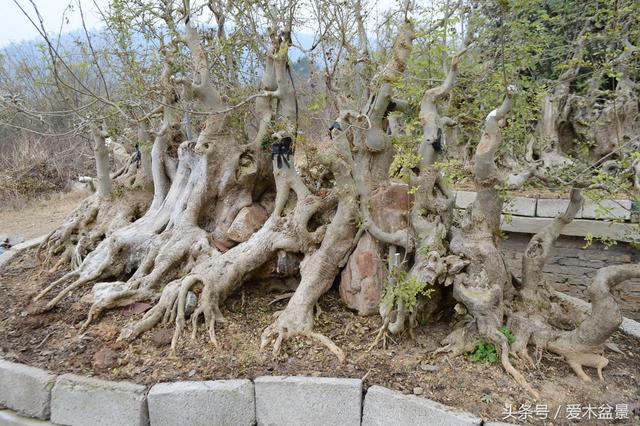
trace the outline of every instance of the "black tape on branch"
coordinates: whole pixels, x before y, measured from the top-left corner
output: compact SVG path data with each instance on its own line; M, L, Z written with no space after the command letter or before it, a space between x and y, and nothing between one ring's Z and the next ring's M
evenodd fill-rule
M395 111L397 106L397 105L394 101L390 101L384 114L385 117L391 112Z
M342 130L341 126L340 125L337 121L333 121L335 122L329 127L328 132L329 137L332 139L332 130L336 129L338 130Z
M279 169L282 168L283 164L290 169L289 158L292 154L292 141L291 137L285 137L277 141L272 144L272 160L277 158L277 166Z
M440 151L441 153L443 148L442 139L442 129L438 128L437 132L437 136L434 142L432 142L432 145L435 151L439 153Z
M134 160L136 163L136 168L139 168L141 161L141 153L139 148L139 144L136 144L135 147L135 153Z

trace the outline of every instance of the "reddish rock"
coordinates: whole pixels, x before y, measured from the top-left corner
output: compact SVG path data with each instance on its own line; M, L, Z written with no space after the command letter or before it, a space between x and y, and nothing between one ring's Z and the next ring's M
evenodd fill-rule
M269 192L262 196L262 197L259 202L259 205L265 209L267 213L268 214L269 214L274 211L275 199L275 193L271 192Z
M355 256L356 264L359 274L363 278L367 278L373 276L375 272L376 266L374 263L374 253L368 250L360 252Z
M106 347L99 350L99 351L94 354L92 362L92 366L97 369L108 369L113 367L117 365L118 359L117 353L110 348Z
M229 250L229 247L226 245L221 241L214 239L213 238L212 242L215 247L222 253L223 253Z
M258 230L266 221L268 217L267 211L260 204L252 204L254 205L242 208L227 231L228 238L237 242L243 242L248 240L254 232Z
M372 193L370 204L370 210L371 216L375 223L383 230L387 232L393 232L407 227L408 223L407 219L408 215L410 198L408 192L408 185L395 183L386 187L380 188Z
M382 245L366 232L359 241L347 264L342 272L339 290L342 299L349 308L357 310L359 314L364 316L378 313L381 294L387 278L386 267L380 255Z
M358 243L342 273L340 285L340 294L342 299L348 307L357 310L360 315L371 315L379 312L379 303L387 278L387 267L384 261L383 245L376 240L366 232ZM391 232L406 228L408 224L407 220L410 201L410 197L408 193L408 184L392 184L372 192L370 204L370 210L373 221L384 231Z

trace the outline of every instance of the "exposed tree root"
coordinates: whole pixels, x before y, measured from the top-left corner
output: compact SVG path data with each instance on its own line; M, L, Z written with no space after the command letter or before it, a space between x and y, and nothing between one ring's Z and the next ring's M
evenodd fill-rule
M283 300L287 300L293 296L294 292L289 292L277 296L268 303L267 302L267 306L269 306L273 304Z
M589 294L592 304L592 311L578 327L570 331L557 330L549 326L531 327L527 321L519 321L518 335L522 334L522 328L528 326L531 331L529 336L521 336L525 343L530 340L544 344L545 349L563 356L565 360L579 377L586 381L592 381L583 371L584 366L596 368L600 380L604 380L602 374L602 369L608 364L608 360L603 356L603 344L618 328L622 321L622 315L619 307L610 292L612 288L629 279L640 277L640 265L617 265L603 268L599 270L588 289Z
M57 270L62 265L70 263L73 268L78 268L82 263L86 255L91 251L106 237L111 233L135 221L148 206L149 195L146 191L132 190L126 190L122 197L110 197L102 199L96 194L87 197L67 218L63 224L47 236L38 249L38 257L46 264L53 256L58 256L58 260L49 272Z
M386 341L389 336L387 331L389 326L390 319L388 315L383 316L383 323L381 327L377 330L376 335L373 341L367 349L368 352L377 347L382 342L382 348L386 350L387 344L386 346Z
M284 217L280 217L275 211L266 223L248 240L221 254L205 256L201 262L197 262L189 275L175 284L165 288L160 299L161 308L150 313L140 323L123 332L122 338L133 338L166 316L157 311L172 310L169 318L174 319L176 325L171 349L176 350L181 336L186 325L185 304L187 294L196 286L200 286L197 308L191 316L192 331L195 336L199 317L204 317L210 340L214 345L218 345L216 325L226 322L220 310L220 304L245 281L246 277L272 259L282 250L306 252L312 250L322 239L325 228L321 227L312 232L307 230L308 223L314 214L333 205L334 196L318 197L310 194L302 184L299 176L295 173L285 173L278 169L274 158L276 181L284 181L280 187L295 188L297 202L295 208ZM166 297L164 292L169 293Z
M121 332L118 340L129 341L134 339L144 332L154 327L159 323L170 324L176 319L174 313L177 301L181 280L174 280L165 286L159 300L150 310L146 312L141 320L133 324L126 326Z
M350 144L353 139L353 130L347 127L359 119L359 117L341 113L342 128L348 130L334 130L332 142L324 145L319 153L319 161L331 170L335 178L335 189L338 199L338 205L335 215L327 227L319 248L307 254L300 266L301 281L286 307L274 323L265 329L261 338L261 348L273 343L274 353L279 351L282 341L295 335L308 335L323 344L343 362L344 354L326 337L313 332L313 308L321 295L329 289L340 270L340 263L353 247L356 231L355 222L358 210L355 182L351 173L352 158Z
M38 295L34 300L39 300L57 285L70 279L76 279L70 284L57 296L47 304L46 309L50 309L70 291L86 283L102 279L121 276L127 269L131 270L142 260L142 256L150 247L150 243L157 234L156 233L164 228L169 218L164 208L156 211L150 210L141 218L135 222L116 230L104 240L86 257L78 268L55 282Z
M246 277L275 256L279 250L306 251L316 244L317 234L301 231L307 227L307 222L315 212L322 208L326 208L327 200L311 195L309 195L297 203L293 212L283 218L273 216L249 240L210 260L197 266L194 272L182 280L177 306L176 327L172 346L174 350L185 326L184 304L187 292L196 283L205 283L198 301L198 306L192 316L192 323L194 331L199 317L203 314L209 333L211 342L216 345L215 329L216 323L225 322L220 310L220 304L243 283Z

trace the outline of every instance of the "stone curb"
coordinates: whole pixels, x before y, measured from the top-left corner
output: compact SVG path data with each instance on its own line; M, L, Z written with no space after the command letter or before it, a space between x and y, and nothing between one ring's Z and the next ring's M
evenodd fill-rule
M113 382L70 374L59 376L51 392L51 419L53 423L74 426L93 425L97 426L104 425L139 426L148 424L148 417L146 399L146 386L125 382Z
M565 211L569 203L569 199L552 199L533 197L514 196L505 203L504 212L516 215L533 217L552 218ZM580 211L576 214L576 218L604 220L613 219L627 221L631 219L632 201L628 199L616 199L614 200L603 200L598 203L586 201ZM465 209L475 200L476 191L455 191L455 207L461 209Z
M297 425L340 426L359 426L361 419L362 389L362 379L341 379L337 378L293 377L275 376L277 377L259 377L255 379L256 413L257 425L264 425L293 426Z
M472 414L427 399L390 390L380 386L371 386L363 398L362 379L290 376L260 377L252 381L246 379L160 383L152 386L147 394L147 387L127 382L114 382L68 374L57 376L44 370L0 359L0 425L44 426L49 425L177 425L183 426L211 425L215 426L238 425L366 425L389 424L388 419L398 426L421 424L448 425L481 425L483 420ZM387 421L376 421L375 416Z
M605 237L624 242L638 241L638 237L640 234L640 225L631 223L617 223L599 220L581 219L575 219L561 230L561 235L576 236L583 237L590 233L595 237ZM555 219L551 218L512 216L508 218L503 215L501 217L501 230L510 232L535 234L544 228L543 227L551 223Z
M0 406L5 406L25 416L41 419L48 419L50 415L50 407L51 391L55 382L56 376L44 370L26 365L10 362L0 359Z
M0 425L5 426L49 426L53 425L51 422L43 420L39 420L31 418L23 417L10 410L0 410Z
M147 395L150 423L155 426L187 425L196 426L225 425L250 426L255 424L254 384L249 380L242 379L238 380L198 381L163 383L154 385Z
M604 200L598 205L588 202L583 207L572 222L565 227L561 233L562 235L577 236L584 236L590 233L595 237L605 237L624 242L637 241L640 234L640 226L636 223L630 223L632 204L630 200ZM517 196L507 201L502 211L510 215L501 215L501 229L504 231L522 233L536 233L552 221L555 216L565 211L569 201L565 199L554 199L534 198ZM472 191L455 191L455 208L460 209L465 209L474 201L476 193Z
M472 414L446 406L437 402L416 396L408 395L379 386L371 386L366 392L362 422L362 426L384 426L392 424L401 425L476 426L482 425L482 419Z

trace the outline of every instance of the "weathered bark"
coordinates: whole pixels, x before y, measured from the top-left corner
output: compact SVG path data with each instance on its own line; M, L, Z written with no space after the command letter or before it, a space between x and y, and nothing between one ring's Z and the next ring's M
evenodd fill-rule
M627 280L640 277L640 265L619 265L602 268L597 273L588 289L588 293L593 307L590 314L575 330L561 332L553 339L547 343L547 348L551 351L563 356L566 361L580 378L586 381L591 381L582 369L583 365L596 368L600 379L604 381L601 370L608 364L608 360L602 356L604 342L617 330L622 321L622 315L618 304L609 291L616 286Z
M548 225L542 230L533 236L524 252L523 261L523 274L522 287L519 294L528 305L535 304L534 295L538 293L542 286L549 295L551 290L546 283L543 273L543 268L549 255L553 242L559 237L560 233L565 226L571 222L582 207L583 199L578 189L572 189L570 203L565 213L558 216Z
M450 244L451 251L469 262L466 272L456 275L453 285L453 295L456 300L464 305L471 316L472 320L456 330L442 342L445 346L442 350L460 354L468 350L479 338L495 344L501 358L501 364L514 379L533 396L537 396L537 392L528 384L522 374L513 367L509 359L509 347L507 339L498 329L502 326L505 313L505 304L513 295L511 275L507 270L498 248L500 217L504 201L498 192L504 178L498 173L495 157L501 142L500 128L512 106L511 95L515 89L510 86L504 101L500 107L490 112L487 116L480 141L476 149L475 160L475 172L476 198L466 212L461 224L461 229L452 229L453 234Z
M421 166L425 167L434 163L437 153L435 148L442 149L443 144L444 126L448 126L455 125L455 121L448 117L443 117L439 114L436 102L449 94L455 84L458 68L458 64L461 57L466 51L466 47L453 57L447 76L442 84L426 91L422 99L420 107L420 118L423 128L423 135L421 144L418 153L421 159ZM434 144L439 144L435 147L434 148Z
M320 247L305 257L300 266L301 281L285 309L274 323L264 330L261 340L262 348L273 342L275 354L279 351L282 341L295 335L306 335L316 339L325 345L343 361L345 355L328 338L313 332L313 308L321 295L329 289L343 264L344 260L353 247L356 233L355 221L358 212L357 187L351 172L353 164L350 147L350 140L353 140L353 129L347 129L358 118L343 113L340 119L343 128L348 130L333 130L333 137L321 147L318 158L320 162L331 170L335 179L335 191L338 201L336 213L326 228Z
M358 55L355 66L355 93L360 96L356 105L357 108L361 108L363 103L369 98L370 90L368 83L370 81L369 66L371 60L368 45L368 39L365 26L361 0L355 0L354 5L354 11L357 28L358 42Z
M97 185L96 185L99 198L104 198L110 195L112 188L112 183L110 175L109 159L109 155L105 139L109 136L105 129L92 125L91 130L93 141L93 147L96 163Z

